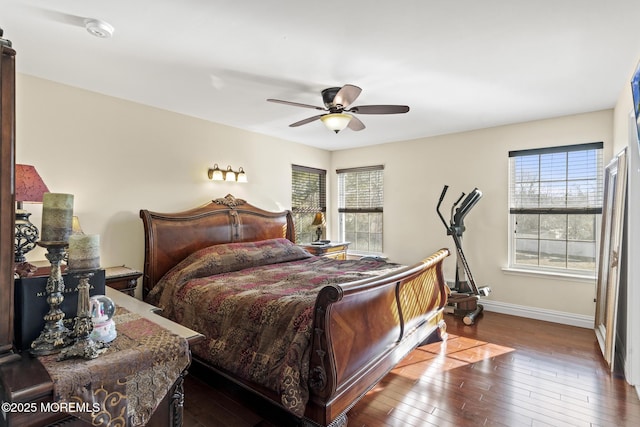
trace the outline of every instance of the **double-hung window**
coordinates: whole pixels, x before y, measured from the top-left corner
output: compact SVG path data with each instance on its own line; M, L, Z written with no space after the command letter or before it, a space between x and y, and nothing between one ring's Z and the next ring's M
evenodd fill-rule
M322 225L313 225L316 214L321 213L323 218L326 213L326 171L319 169L296 165L292 165L292 211L295 227L295 236L296 242L310 242L316 240L318 227L322 227Z
M602 142L516 151L509 152L510 164L510 267L591 276L595 273L597 262L597 253L603 193L603 175Z
M340 238L351 243L349 249L356 253L381 255L383 251L383 174L384 168L381 164L377 166L343 169L337 170L338 180L338 205Z

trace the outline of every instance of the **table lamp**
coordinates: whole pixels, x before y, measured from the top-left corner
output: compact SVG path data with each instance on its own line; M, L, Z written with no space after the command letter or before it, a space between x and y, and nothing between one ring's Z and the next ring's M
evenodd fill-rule
M321 239L322 235L322 227L324 224L324 216L322 212L317 212L313 220L312 224L313 226L317 226L316 233L316 237L315 241L319 241Z
M15 200L17 203L16 209L15 230L15 264L26 264L26 259L25 254L32 250L35 246L39 238L39 232L37 227L29 221L29 217L31 214L23 209L23 203L42 203L44 193L49 192L48 188L36 170L34 166L28 165L17 164L15 171Z

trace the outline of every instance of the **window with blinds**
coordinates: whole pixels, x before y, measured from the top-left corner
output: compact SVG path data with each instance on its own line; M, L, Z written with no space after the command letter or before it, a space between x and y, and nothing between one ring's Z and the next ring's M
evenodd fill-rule
M510 267L572 272L590 275L595 273L600 221L603 199L603 173L602 142L509 152L510 164L510 249Z
M383 254L383 204L384 200L383 183L383 176L384 166L378 166L344 169L337 170L338 178L338 208L341 240L351 242L349 249L354 252L365 254Z
M296 165L292 165L292 212L295 226L296 242L304 243L313 241L317 239L317 234L318 226L312 224L317 213L321 213L326 216L326 171L319 169ZM321 226L321 233L325 229Z

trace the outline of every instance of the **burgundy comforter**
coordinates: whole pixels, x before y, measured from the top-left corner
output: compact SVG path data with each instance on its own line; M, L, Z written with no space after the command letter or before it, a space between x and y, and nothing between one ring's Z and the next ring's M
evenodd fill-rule
M386 273L400 266L376 261L343 261L313 256L284 238L258 242L217 245L195 252L167 273L148 296L147 301L162 308L165 316L205 335L207 340L192 348L193 353L205 361L238 377L267 387L280 395L282 406L298 416L303 416L308 396L309 353L314 304L320 289L329 284L344 283Z

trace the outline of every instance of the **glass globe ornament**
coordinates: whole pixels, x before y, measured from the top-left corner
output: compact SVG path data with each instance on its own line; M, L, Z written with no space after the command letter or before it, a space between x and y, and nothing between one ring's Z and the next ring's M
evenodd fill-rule
M104 295L96 295L90 298L90 308L93 325L93 330L90 336L94 341L101 341L107 343L113 341L117 335L115 323L112 318L115 315L116 307L115 303L108 297Z

